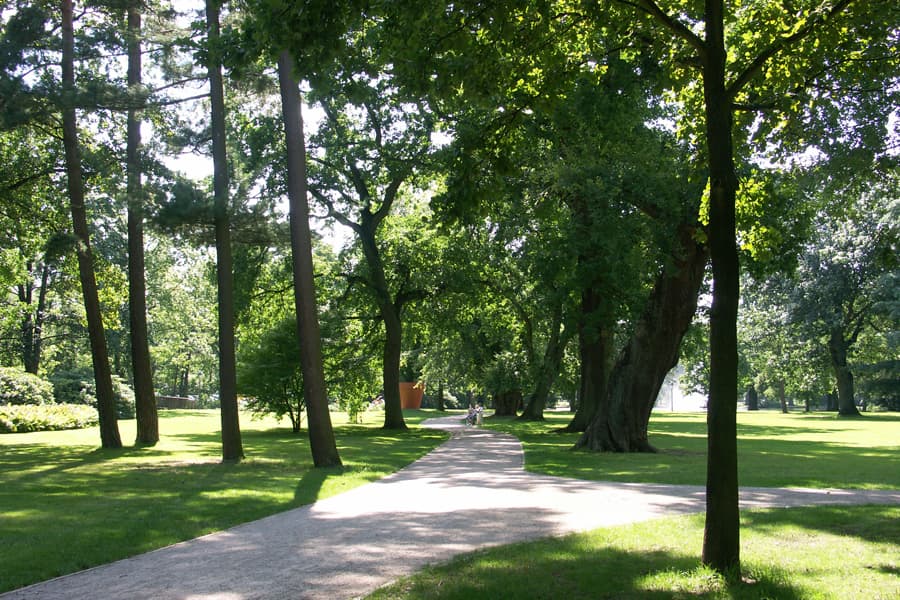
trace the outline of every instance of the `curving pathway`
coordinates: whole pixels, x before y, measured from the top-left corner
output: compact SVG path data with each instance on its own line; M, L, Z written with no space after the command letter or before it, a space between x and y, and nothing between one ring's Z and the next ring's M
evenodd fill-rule
M454 555L483 547L704 510L703 487L592 482L525 473L521 445L514 437L486 430L462 427L459 416L428 420L426 426L452 430L452 438L429 454L391 476L316 503L134 557L26 587L0 596L3 600L56 598L218 600L325 598L355 598L427 564L445 561ZM741 507L784 507L819 504L900 504L900 491L742 488Z

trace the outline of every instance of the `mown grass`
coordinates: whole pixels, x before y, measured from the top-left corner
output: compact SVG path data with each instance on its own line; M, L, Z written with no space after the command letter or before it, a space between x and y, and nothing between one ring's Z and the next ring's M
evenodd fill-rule
M242 437L246 459L236 464L222 464L219 414L215 411L161 411L160 418L161 441L153 447L129 447L119 450L100 450L98 429L1 435L0 444L0 592L154 549L315 501L390 474L431 450L448 436L440 431L414 428L408 434L382 431L382 413L367 413L364 425L348 424L343 414L332 415L343 468L313 469L305 430L298 435L271 419L255 420L242 416ZM123 441L135 439L134 421L121 421L120 428ZM434 413L410 410L405 419L411 425Z
M896 413L869 413L861 417L849 419L835 417L833 413L790 413L762 412L738 412L739 482L743 486L782 487L828 487L870 489L900 489L900 416ZM544 422L523 423L509 419L487 418L484 426L511 433L522 440L526 455L526 469L533 472L592 480L705 485L706 472L706 421L703 413L654 413L650 423L650 442L660 451L655 454L592 453L571 450L580 434L552 433L568 424L571 414L549 412Z
M742 514L742 579L731 583L699 564L703 530L703 515L668 518L574 535L500 547L463 555L445 564L429 568L373 593L369 598L449 599L587 599L608 598L625 599L682 598L812 600L887 599L900 598L900 563L900 507L867 507L863 506L751 511Z

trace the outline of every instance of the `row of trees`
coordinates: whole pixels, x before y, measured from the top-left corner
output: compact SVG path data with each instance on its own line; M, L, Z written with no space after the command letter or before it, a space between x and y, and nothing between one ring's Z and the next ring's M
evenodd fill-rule
M744 300L749 315L788 314L800 339L815 342L814 325L823 322L844 414L854 411L848 355L863 338L872 355L890 356L896 324L896 205L896 169L897 9L889 1L815 0L741 3L675 1L303 2L291 7L263 0L197 6L192 25L166 5L96 2L75 10L70 0L4 4L0 81L3 220L10 225L3 247L4 279L16 293L4 310L4 335L22 343L4 354L35 373L89 355L94 370L103 446L121 446L107 385L113 370L127 374L135 389L139 444L159 439L153 391L170 385L185 394L190 379L219 394L224 460L242 458L237 394L287 415L299 430L302 394L314 464L340 465L328 411L329 398L351 407L382 391L386 428L405 429L398 391L401 371L494 394L499 410L513 413L519 397L528 398L521 418L540 419L551 390L570 389L579 404L569 429L583 432L576 446L592 450L652 451L646 428L654 401L706 292L707 349L694 361L709 393L708 514L703 560L724 573L739 566L735 408L739 389L740 256L757 289ZM186 148L211 155L214 176L198 183L169 172L161 157ZM796 368L782 331L759 339L753 357L779 356ZM311 218L350 233L336 255L310 229ZM800 381L763 360L752 369L770 383ZM315 107L317 117L306 132L303 106ZM84 300L73 302L77 271ZM127 285L116 268L127 265ZM823 317L827 300L839 303Z

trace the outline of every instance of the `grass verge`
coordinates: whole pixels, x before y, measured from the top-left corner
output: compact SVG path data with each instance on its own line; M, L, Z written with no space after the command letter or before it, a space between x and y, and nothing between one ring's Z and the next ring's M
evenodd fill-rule
M699 598L841 600L848 598L886 599L900 597L900 563L900 507L853 506L751 511L742 514L742 545L743 581L731 584L698 563L703 531L703 515L668 518L574 535L500 547L460 556L446 564L429 568L370 594L369 599L451 599L490 598L494 599Z
M833 413L782 413L761 411L738 413L739 482L741 486L882 489L900 489L900 416L896 413L869 413L860 418L844 419L835 417ZM654 413L650 422L650 442L660 451L654 454L591 453L571 450L580 434L552 433L570 422L571 414L547 412L544 422L520 422L510 419L486 419L486 427L511 433L523 441L527 471L591 480L704 485L706 474L706 417L704 413Z
M98 429L1 435L0 445L0 592L186 540L305 504L381 478L414 461L447 438L445 432L415 428L405 434L381 430L382 413L367 413L363 424L342 424L343 415L333 414L337 442L344 467L335 469L313 469L306 432L296 435L273 419L253 420L243 415L242 436L246 459L236 464L221 464L220 418L217 411L160 411L161 440L156 446L105 450L98 448ZM121 421L122 440L134 440L134 421ZM433 413L413 410L406 419L412 426Z

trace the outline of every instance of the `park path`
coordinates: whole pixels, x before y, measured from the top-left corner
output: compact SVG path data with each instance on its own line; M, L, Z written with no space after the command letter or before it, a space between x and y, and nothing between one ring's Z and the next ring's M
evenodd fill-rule
M426 456L389 477L312 504L161 549L3 594L1 600L67 598L209 600L356 598L422 567L477 548L672 515L698 512L704 509L703 487L593 482L525 473L521 445L514 437L482 429L462 427L459 416L426 421L426 426L451 430L452 438ZM782 507L823 504L900 504L900 491L830 490L746 488L741 491L741 507Z

